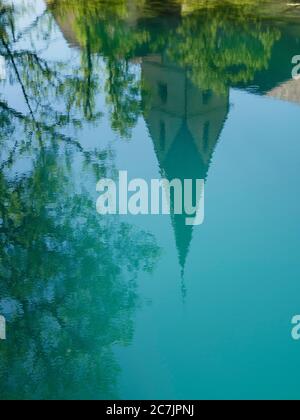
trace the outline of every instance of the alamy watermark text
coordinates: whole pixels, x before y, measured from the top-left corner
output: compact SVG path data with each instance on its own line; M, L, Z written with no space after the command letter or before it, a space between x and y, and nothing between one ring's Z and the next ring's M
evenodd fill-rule
M5 80L6 78L6 65L5 58L2 56L0 56L0 80Z
M167 215L172 213L176 215L186 215L185 222L186 226L201 225L204 220L204 180L199 179L195 180L189 179L184 180L176 179L170 181L166 179L152 179L150 183L142 179L134 179L129 182L127 171L119 171L119 180L117 183L111 179L101 179L97 185L96 190L101 194L97 201L97 212L102 215L113 215L117 214L124 215L161 215Z
M0 315L0 340L6 340L6 321L4 317Z

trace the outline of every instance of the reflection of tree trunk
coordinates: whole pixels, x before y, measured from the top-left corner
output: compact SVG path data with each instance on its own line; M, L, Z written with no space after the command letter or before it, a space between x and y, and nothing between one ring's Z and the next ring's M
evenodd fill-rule
M93 67L92 63L91 50L90 35L89 26L86 26L87 41L86 44L87 65L87 72L86 76L87 82L86 99L85 112L87 118L89 118L92 114L91 109L91 105L90 101L92 89L91 83L92 77Z
M5 41L2 35L1 38L1 39L4 46L9 56L11 61L18 80L20 84L26 103L29 109L31 115L33 119L34 122L35 120L34 114L30 105L29 99L25 88L20 75L16 64L13 56L8 45Z

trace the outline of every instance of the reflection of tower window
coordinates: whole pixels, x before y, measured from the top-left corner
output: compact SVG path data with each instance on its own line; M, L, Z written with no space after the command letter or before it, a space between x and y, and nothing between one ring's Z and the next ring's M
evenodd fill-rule
M209 103L212 96L212 94L210 90L206 90L208 91L204 91L202 95L203 101L203 105L208 105L208 103Z
M160 145L161 151L164 151L166 146L166 129L165 124L162 120L160 123Z
M158 83L158 92L162 103L165 104L167 103L168 97L168 88L167 84L162 83Z
M207 151L209 146L209 142L210 126L210 122L208 121L204 124L203 135L203 146L205 151Z

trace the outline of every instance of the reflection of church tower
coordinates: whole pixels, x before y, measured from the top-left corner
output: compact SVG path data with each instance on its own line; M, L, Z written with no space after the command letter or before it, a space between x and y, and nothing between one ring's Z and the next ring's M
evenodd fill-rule
M167 61L160 55L143 58L142 67L142 77L145 88L145 117L159 163L162 177L172 180L176 178L181 180L188 179L206 179L213 153L227 116L229 105L229 94L221 97L210 91L202 91L189 80L187 71ZM173 215L172 219L179 256L179 260L183 273L192 237L193 228L185 225L185 215Z

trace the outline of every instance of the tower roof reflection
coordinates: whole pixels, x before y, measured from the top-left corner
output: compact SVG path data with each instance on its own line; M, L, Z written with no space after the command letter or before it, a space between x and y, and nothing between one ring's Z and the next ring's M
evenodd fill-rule
M169 180L180 179L183 183L184 179L203 179L207 178L212 157L229 111L229 92L225 95L217 95L211 91L202 90L193 84L188 77L188 71L177 66L169 61L162 55L146 56L142 62L142 78L147 97L147 106L144 115L154 146L160 169L161 176ZM172 215L172 221L181 269L184 271L193 233L193 227L185 225L185 215Z

